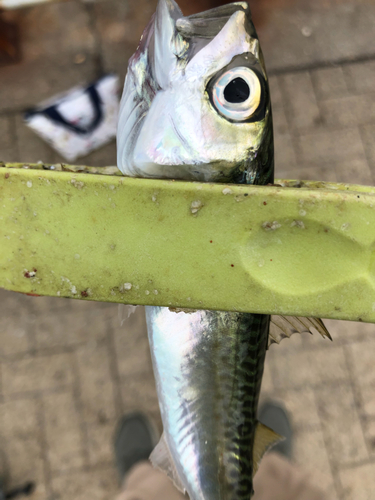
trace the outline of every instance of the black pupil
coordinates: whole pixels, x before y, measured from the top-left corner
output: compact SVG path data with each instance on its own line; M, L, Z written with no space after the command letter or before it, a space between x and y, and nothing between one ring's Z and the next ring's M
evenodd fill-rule
M248 85L245 80L239 77L234 79L225 87L224 92L224 97L228 103L239 103L243 102L247 100L250 94L250 89Z

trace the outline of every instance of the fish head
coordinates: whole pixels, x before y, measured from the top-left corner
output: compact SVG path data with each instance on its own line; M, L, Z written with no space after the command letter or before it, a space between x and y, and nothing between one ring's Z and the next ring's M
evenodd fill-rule
M157 10L143 34L137 50L130 60L121 103L117 136L118 166L125 175L133 176L223 182L266 184L273 180L273 136L271 106L267 74L258 38L252 22L249 8L246 2L236 2L185 18L174 0L159 0Z

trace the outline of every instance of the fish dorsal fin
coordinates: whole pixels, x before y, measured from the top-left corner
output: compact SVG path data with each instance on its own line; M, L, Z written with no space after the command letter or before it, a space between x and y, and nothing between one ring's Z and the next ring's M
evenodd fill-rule
M152 452L150 456L150 460L153 466L158 469L165 473L171 479L178 490L185 494L186 490L185 486L180 478L176 468L173 461L168 445L165 438L165 434L164 431L159 442Z
M303 333L307 332L312 333L311 329L316 330L323 338L327 337L331 340L333 339L321 319L312 317L302 317L282 316L272 315L271 318L269 335L268 348L273 342L278 344L286 337L290 338L294 333Z
M257 422L255 433L254 443L253 448L253 477L258 470L260 462L263 456L271 447L284 440L285 438L278 434L268 427L260 422Z

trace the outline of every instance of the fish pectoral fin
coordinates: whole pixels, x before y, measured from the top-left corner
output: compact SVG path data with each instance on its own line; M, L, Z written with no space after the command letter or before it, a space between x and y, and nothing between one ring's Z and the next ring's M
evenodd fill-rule
M317 331L323 338L327 337L331 340L333 339L321 319L312 317L302 317L284 316L272 315L271 317L268 344L268 348L271 344L275 343L279 344L286 337L290 338L294 333L304 333L306 332L313 333L312 329Z
M185 494L186 489L183 483L178 474L177 470L175 466L167 443L165 437L164 431L160 440L152 452L149 458L153 466L158 469L167 474L167 476L171 479L178 490Z
M253 448L253 478L259 467L261 461L265 453L271 448L278 443L284 440L285 438L274 431L270 428L260 422L257 422L255 433L254 443Z

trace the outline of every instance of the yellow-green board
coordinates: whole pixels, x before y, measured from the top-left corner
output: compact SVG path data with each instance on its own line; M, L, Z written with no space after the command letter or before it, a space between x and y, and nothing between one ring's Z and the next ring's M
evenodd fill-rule
M56 165L53 171L42 166L2 165L0 172L0 287L26 293L125 303L326 317L375 322L375 188L357 186L281 181L282 186L247 186L195 183L127 178L115 174L115 168L101 169Z

